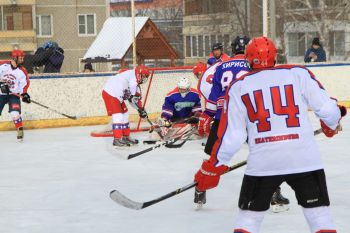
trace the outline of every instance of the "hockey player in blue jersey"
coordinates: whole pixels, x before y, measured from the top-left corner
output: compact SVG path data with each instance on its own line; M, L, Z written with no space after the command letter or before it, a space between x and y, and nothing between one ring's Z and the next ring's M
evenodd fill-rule
M248 64L245 59L244 54L245 45L249 42L249 38L245 36L237 36L232 44L232 49L233 57L229 60L221 63L216 69L213 79L213 85L209 97L207 101L206 108L200 118L199 127L199 134L204 135L208 135L210 131L210 126L214 117L213 129L217 128L220 119L221 111L223 104L226 89L230 84L233 81L237 78L250 71ZM208 137L207 146L205 150L206 153L210 154L211 148L213 143L208 143L210 141L216 142L216 131L212 134L215 138Z
M213 84L205 110L200 117L198 131L200 135L209 134L207 142L204 150L206 154L210 155L217 137L218 128L222 109L224 105L224 98L227 88L234 80L251 71L249 66L244 56L245 48L250 40L247 36L237 36L231 44L233 57L231 59L220 64L216 69L213 80ZM283 197L279 187L273 195L271 202L273 212L280 212L288 209L289 200ZM206 203L206 193L199 191L196 188L194 202L199 204L200 206Z
M193 88L191 88L191 84L188 78L184 77L179 80L176 88L167 94L162 109L161 117L163 121L163 126L171 126L172 122L187 118L193 116L198 116L202 113L200 96L197 90Z

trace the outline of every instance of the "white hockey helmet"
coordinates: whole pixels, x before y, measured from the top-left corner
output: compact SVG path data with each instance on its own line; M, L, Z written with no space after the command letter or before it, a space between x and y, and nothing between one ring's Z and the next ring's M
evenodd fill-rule
M182 96L187 94L188 93L189 93L191 87L191 83L189 79L187 77L183 77L178 81L177 85L179 89L179 91L182 95Z

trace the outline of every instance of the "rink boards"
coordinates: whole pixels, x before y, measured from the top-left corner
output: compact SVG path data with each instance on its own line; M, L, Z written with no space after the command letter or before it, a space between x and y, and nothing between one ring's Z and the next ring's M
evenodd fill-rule
M31 84L28 92L34 100L66 114L79 116L79 120L73 120L65 118L58 114L41 107L34 104L22 104L22 114L26 128L42 128L87 125L105 124L110 120L106 115L103 101L101 97L101 93L104 83L115 74L113 73L91 73L87 74L66 74L44 75L34 75L30 76ZM350 108L350 63L337 63L335 64L320 64L307 66L315 75L329 93ZM181 77L186 77L190 78L193 87L196 87L196 81L190 68L187 67L183 69L172 70L166 69L156 70L153 76L148 95L146 105L146 109L152 118L157 117L160 113L164 98L169 91L176 87L177 80ZM7 105L5 107L0 118L0 130L12 130L14 127L9 115ZM131 121L137 122L138 118L135 109L129 108ZM147 83L141 87L143 91L143 96L146 96L149 83Z

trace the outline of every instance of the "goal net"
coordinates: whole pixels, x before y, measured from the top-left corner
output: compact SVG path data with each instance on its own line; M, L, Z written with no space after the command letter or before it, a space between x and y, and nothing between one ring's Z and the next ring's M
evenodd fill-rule
M153 121L160 117L161 112L164 99L168 93L172 90L177 87L178 80L182 77L188 77L191 82L191 87L197 89L197 85L198 81L196 77L192 74L192 67L172 67L168 68L151 68L151 73L150 77L146 83L141 85L142 97L143 105L148 114L150 120ZM129 105L128 106L130 125L132 132L142 131L149 130L150 125L146 120L142 120L138 115L136 110ZM91 136L96 137L106 137L113 136L112 131L112 125L111 121L106 125L101 127L91 132Z

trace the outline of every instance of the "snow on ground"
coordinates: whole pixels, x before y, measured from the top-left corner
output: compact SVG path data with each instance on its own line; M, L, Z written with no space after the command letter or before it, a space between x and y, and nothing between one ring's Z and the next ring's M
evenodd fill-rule
M147 201L165 194L177 188L192 182L193 176L205 156L199 141L187 142L182 149L159 149L128 161L117 155L110 153L109 146L112 138L91 138L88 133L97 127L77 127L71 128L48 129L25 131L25 143L16 143L15 132L0 132L0 233L138 233L142 232L163 233L207 233L232 232L234 219L237 213L237 204L244 167L223 176L219 187L207 192L207 205L201 210L195 212L193 202L193 189L140 211L131 210L114 203L108 195L111 190L117 189L135 201ZM348 168L350 161L350 154L347 147L350 141L350 116L343 120L344 132L330 140L321 135L317 136L326 170L328 186L334 218L339 232L350 232L349 214L346 209L350 207L350 172ZM269 212L265 217L262 227L261 233L282 233L309 232L300 207L297 204L293 192L287 185L283 185L282 190L284 195L290 199L292 208L287 212L276 214ZM241 152L232 160L232 164L245 159L248 151L244 145ZM143 139L146 133L133 135Z

